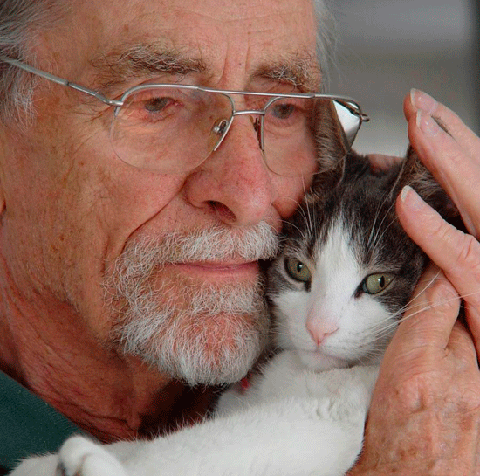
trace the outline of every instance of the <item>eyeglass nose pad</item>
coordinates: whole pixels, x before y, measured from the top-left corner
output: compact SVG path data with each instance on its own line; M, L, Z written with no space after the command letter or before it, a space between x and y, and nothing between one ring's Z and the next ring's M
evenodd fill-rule
M212 152L214 152L219 148L223 141L229 131L233 119L233 115L230 120L224 119L220 120L217 125L212 128L213 133L220 136ZM261 123L261 119L259 118L254 119L253 116L250 116L251 123L256 133L259 147L263 153L263 140Z
M255 120L252 115L251 118L252 124L257 136L257 140L260 148L263 153L263 143L262 130L260 117L257 117Z
M221 119L219 123L212 128L212 132L215 134L220 136L213 150L213 152L215 152L221 144L223 141L229 130L231 124L231 120Z

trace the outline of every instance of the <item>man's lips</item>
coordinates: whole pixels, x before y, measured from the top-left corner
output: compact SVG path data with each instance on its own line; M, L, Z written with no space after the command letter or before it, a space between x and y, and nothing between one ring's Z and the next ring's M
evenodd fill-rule
M194 275L203 276L207 279L217 276L220 278L225 278L232 277L236 278L252 276L256 277L258 274L258 261L252 261L249 262L241 261L226 262L218 261L213 262L209 261L200 261L198 262L191 262L168 265L167 267L174 267L178 272Z

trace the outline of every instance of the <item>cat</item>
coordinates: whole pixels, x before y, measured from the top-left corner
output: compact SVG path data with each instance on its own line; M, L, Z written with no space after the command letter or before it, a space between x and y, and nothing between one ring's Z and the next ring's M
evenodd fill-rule
M281 239L281 253L267 271L267 298L272 310L276 352L244 386L236 385L221 397L214 417L200 424L151 441L122 442L102 447L80 436L68 439L58 454L25 461L11 475L50 476L64 474L68 476L225 475L343 475L354 463L361 449L365 419L382 356L427 262L427 257L408 237L401 227L395 213L395 200L404 185L408 184L445 217L451 219L459 214L446 195L410 149L404 161L388 171L373 171L367 158L354 153L333 155L329 146L329 152L321 154L320 169L303 204L284 228Z

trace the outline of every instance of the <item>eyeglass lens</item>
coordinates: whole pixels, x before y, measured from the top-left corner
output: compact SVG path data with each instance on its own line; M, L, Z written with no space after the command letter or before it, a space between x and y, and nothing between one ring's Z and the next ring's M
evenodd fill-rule
M233 110L232 100L223 93L178 87L152 86L129 93L124 99L124 104L115 110L111 133L112 146L120 159L138 168L173 174L191 171L205 161L223 138L232 120ZM314 172L316 161L316 136L318 129L326 121L338 129L345 143L345 149L349 149L361 122L359 116L351 111L347 104L322 98L276 98L272 100L272 96L252 95L247 93L243 96L242 109L265 111L254 121L263 123L263 134L259 134L260 145L263 149L265 162L271 171L281 176L296 176Z

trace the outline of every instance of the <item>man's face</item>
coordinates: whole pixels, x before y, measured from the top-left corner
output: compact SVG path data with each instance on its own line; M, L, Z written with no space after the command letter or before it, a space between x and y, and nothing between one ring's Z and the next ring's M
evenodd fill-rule
M270 257L275 248L274 233L293 212L310 181L315 159L302 177L280 177L266 168L249 115L236 117L224 142L204 163L192 171L168 175L137 169L117 159L109 138L112 109L75 91L40 80L35 96L36 122L23 134L7 128L3 133L2 187L6 205L4 214L5 252L13 278L25 299L40 299L45 303L67 301L78 313L78 328L92 335L107 348L136 354L172 375L206 383L240 379L263 346L268 326L259 279L258 259ZM40 68L105 93L109 98L117 98L128 88L147 81L201 85L222 89L271 92L291 92L318 89L320 78L315 56L315 22L310 0L246 0L231 2L184 0L93 0L86 2L75 0L64 23L43 34L34 50Z

